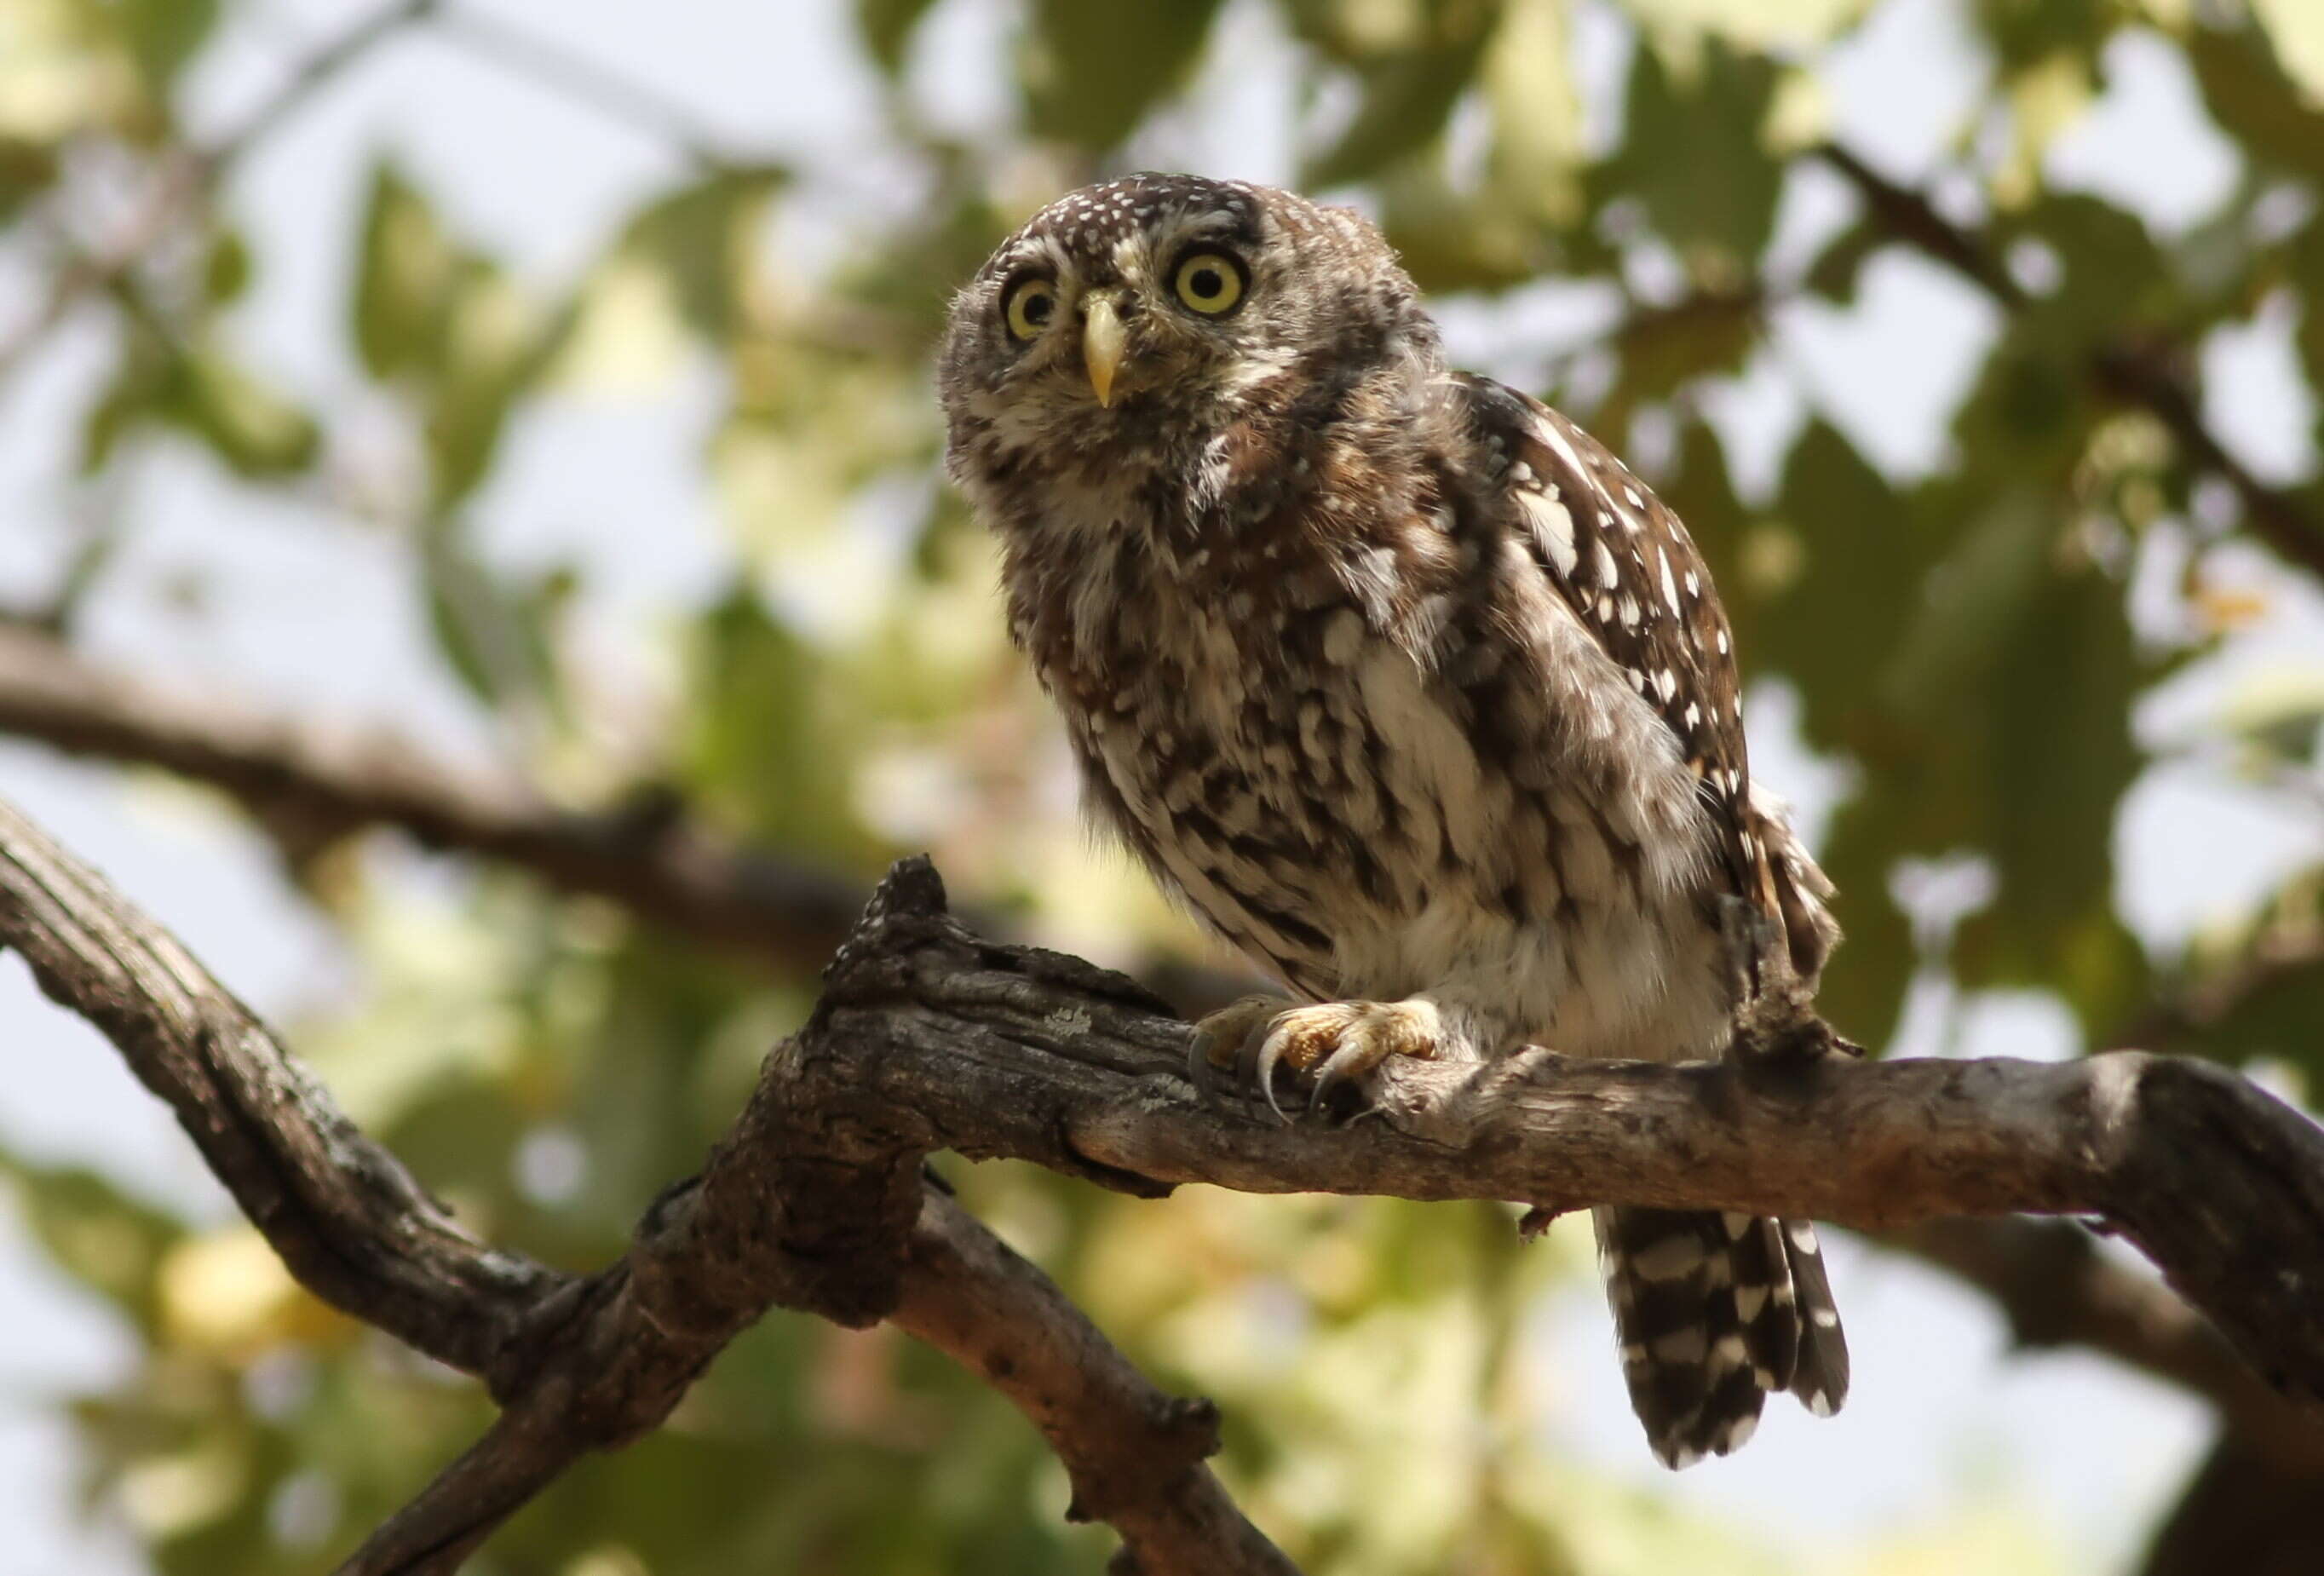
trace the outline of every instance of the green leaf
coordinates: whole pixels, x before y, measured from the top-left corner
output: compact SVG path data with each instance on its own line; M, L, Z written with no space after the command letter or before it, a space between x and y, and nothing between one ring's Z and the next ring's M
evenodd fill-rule
M1910 847L1899 825L1902 798L1912 791L1903 766L1912 757L1879 691L1880 664L1921 601L1923 569L1932 548L1907 501L1830 424L1817 419L1806 429L1787 459L1771 514L1737 535L1697 531L1726 601L1747 677L1779 676L1799 695L1804 738L1812 748L1844 754L1861 772L1857 792L1836 815L1821 862L1840 888L1838 911L1847 942L1824 977L1821 1006L1846 1032L1877 1046L1891 1033L1918 959L1910 928L1887 891L1893 862Z
M1410 160L1381 177L1381 224L1384 235L1416 282L1426 292L1507 290L1525 283L1573 258L1566 246L1524 211L1498 201L1490 190L1475 193L1455 190L1432 163Z
M857 0L855 13L857 30L868 53L882 73L892 79L901 76L907 51L914 30L935 4L935 0Z
M1651 226L1675 248L1698 282L1729 290L1750 276L1771 233L1783 171L1764 143L1779 69L1765 56L1740 54L1715 35L1705 35L1683 64L1672 61L1649 38L1636 50L1628 84L1624 142L1594 173L1591 187L1601 201L1631 197L1642 203Z
M1131 5L1091 5L1073 0L1034 0L1019 65L1032 132L1094 151L1109 150L1129 134L1157 100L1182 83L1199 56L1220 0L1152 0Z
M311 465L318 447L318 429L305 411L215 351L197 348L183 354L178 367L179 409L185 425L207 440L210 447L237 474L249 478L275 477L300 473Z
M372 376L396 383L419 405L431 467L429 513L440 518L475 488L489 472L502 430L517 397L540 381L576 321L577 309L569 303L548 313L522 293L495 262L456 243L444 229L421 194L390 166L377 168L365 213L355 295L355 332L360 358Z
M2247 23L2231 29L2195 26L2184 37L2185 54L2211 116L2248 157L2270 166L2312 180L2324 178L2324 114L2310 102L2283 69L2265 32Z
M2117 8L2106 0L1975 0L1976 24L2006 70L2033 68L2061 53L2093 59L2107 35L2119 23Z
M353 303L355 339L364 366L373 377L383 380L432 368L440 359L450 296L462 260L426 199L391 163L376 166L363 218Z
M2149 675L2136 654L2119 585L2077 553L2049 493L2020 489L1988 502L1926 575L1916 605L1878 667L1877 724L1858 753L1866 775L1865 829L1880 823L1889 858L1973 853L1991 861L1999 884L1994 902L1962 923L1951 957L1956 979L1970 989L2034 985L2057 991L2094 1032L2116 1023L2143 983L2144 956L2112 909L2113 842L2117 806L2143 762L2130 735L2130 707ZM1958 494L1941 499L1947 510L1962 506Z
M1477 74L1492 127L1485 185L1499 203L1536 222L1563 228L1576 224L1584 215L1581 175L1583 155L1582 100L1572 66L1571 21L1567 7L1554 0L1504 0L1499 22Z
M786 171L774 165L724 170L659 197L631 221L616 255L641 257L667 278L678 309L689 326L713 343L724 343L741 325L742 296L753 277L770 203L789 177Z
M2079 193L2049 194L1995 226L1996 243L2003 250L2021 242L2046 246L2061 268L2057 286L2024 303L2011 319L2012 338L2071 357L2082 355L2095 341L2118 341L2145 327L2165 325L2183 305L2184 289L2141 219L2097 198Z
M2294 237L2288 247L2292 272L2301 286L2299 297L2301 316L2295 334L2295 346L2311 390L2324 390L2324 223L2311 222ZM2319 412L2319 430L2324 430L2324 412Z
M21 1216L60 1267L77 1281L101 1295L144 1332L155 1331L160 1316L157 1277L165 1254L187 1235L184 1223L128 1195L98 1173L79 1167L46 1167L0 1156L0 1173L9 1179Z
M2008 627L1996 630L1987 680L1967 691L1978 698L1971 715L1953 717L1954 733L1974 720L1984 732L1986 822L1978 843L1995 862L2000 882L1997 901L1964 924L1955 947L1955 972L1968 985L2045 986L2062 995L2093 1030L2117 1022L2143 981L2144 956L2113 911L2113 843L2116 810L2143 761L2130 734L2130 711L2143 679L2119 585L2090 566L2055 563L2051 531L2007 520L2006 505L1995 528L2037 537L2044 555L2039 576L2018 599L2005 588L1995 600L2017 602ZM1987 594L1964 576L1951 611Z
M123 335L119 361L112 381L88 407L82 419L78 465L82 476L95 475L113 458L120 440L141 423L159 419L161 404L171 389L172 360L165 345L142 325Z
M1808 290L1840 307L1854 306L1858 285L1867 262L1894 243L1892 235L1877 225L1860 222L1845 229L1821 253L1803 278Z
M423 532L420 562L430 625L438 646L464 684L479 698L496 705L554 700L556 626L576 586L569 571L553 570L530 582L503 580L475 555L459 521L444 517Z
M1785 677L1802 694L1806 733L1820 747L1863 749L1883 715L1876 655L1888 651L1921 602L1923 570L1934 549L1905 499L1829 423L1816 419L1805 429L1786 461L1772 519L1757 527L1753 538L1713 559L1745 659ZM1831 661L1833 651L1850 652L1851 660Z
M124 336L118 369L103 393L90 404L82 420L78 462L82 475L94 475L112 459L122 438L140 427L162 423L198 440L238 475L256 480L299 475L311 466L320 444L318 424L304 410L262 382L214 345L171 345L141 324Z
M753 836L819 849L826 859L869 852L872 845L855 818L852 800L852 751L844 747L847 727L862 719L834 712L828 667L814 650L767 614L754 598L739 590L710 613L699 627L689 689L697 703L693 731L685 751L685 788L724 821Z
M204 263L203 282L204 300L211 306L228 305L239 299L248 288L254 273L254 260L246 240L237 229L221 228L213 238Z
M1794 451L1778 500L1779 516L1717 562L1745 659L1786 677L1799 690L1809 742L1848 755L1860 774L1858 792L1836 817L1825 867L1842 888L1841 916L1850 938L1826 982L1834 1019L1874 1039L1887 1034L1918 959L1888 887L1898 860L1971 853L1991 861L2000 886L1996 901L1960 928L1952 963L1970 988L2035 984L2059 991L2093 1029L2111 1026L2140 985L2144 958L2112 911L2112 843L2117 805L2142 764L2129 734L2129 709L2151 674L2135 655L2119 585L2074 551L2062 509L2047 492L2024 488L1978 501L1983 477L1913 498L1899 494L1828 427L1815 424Z
M1701 378L1739 372L1764 331L1760 301L1756 290L1736 294L1699 290L1667 307L1637 309L1620 325L1609 347L1618 356L1617 382L1594 418L1604 431L1623 432L1638 406L1663 400Z
M2070 307L2060 319L2043 322L2038 312L2012 322L2010 332L1995 348L1952 424L1957 450L1971 459L1979 478L2067 488L2088 449L2091 435L2108 413L2089 376L2089 361L2093 348L2070 333Z
M47 189L55 180L58 171L57 149L52 144L0 134L0 224L8 221L29 198Z
M1311 189L1333 187L1369 177L1425 147L1442 133L1452 111L1475 78L1489 33L1481 26L1412 51L1396 53L1365 71L1361 106L1351 124L1331 147L1303 165L1301 184Z
M212 32L220 13L219 0L115 0L114 10L132 54L156 97L161 97L180 69Z

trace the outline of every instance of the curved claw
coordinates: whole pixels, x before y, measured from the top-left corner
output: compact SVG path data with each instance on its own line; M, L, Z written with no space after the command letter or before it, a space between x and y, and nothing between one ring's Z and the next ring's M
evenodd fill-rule
M1329 1092L1377 1068L1386 1053L1368 1042L1353 1039L1344 1041L1309 1074L1314 1082L1306 1105L1306 1114L1312 1118L1323 1113Z
M1250 1064L1248 1074L1279 1121L1287 1126L1292 1122L1279 1102L1274 1088L1274 1074L1282 1058L1287 1034L1283 1028L1276 1028L1262 1035L1255 1033L1245 1047Z

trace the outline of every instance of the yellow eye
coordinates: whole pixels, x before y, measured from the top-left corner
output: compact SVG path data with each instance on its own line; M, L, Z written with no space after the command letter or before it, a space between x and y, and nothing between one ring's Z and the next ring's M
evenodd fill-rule
M1178 300L1192 311L1207 316L1221 316L1235 308L1244 292L1244 277L1240 265L1231 256L1217 251L1199 251L1190 253L1177 264L1173 284Z
M1012 284L1006 296L1004 317L1010 336L1021 343L1036 337L1054 317L1056 302L1056 290L1051 281L1031 276Z

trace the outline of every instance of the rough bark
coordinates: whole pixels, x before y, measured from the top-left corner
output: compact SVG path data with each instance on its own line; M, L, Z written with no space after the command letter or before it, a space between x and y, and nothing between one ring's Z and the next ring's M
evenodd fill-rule
M890 1318L967 1364L1020 1405L1067 1465L1077 1513L1110 1523L1143 1573L1289 1571L1202 1462L1217 1442L1210 1407L1157 1391L1048 1281L921 1179L928 1152L1015 1157L1138 1195L1198 1180L1241 1189L1516 1200L1555 1210L1604 1203L1722 1208L1890 1228L1941 1216L2024 1211L2093 1217L2135 1240L2278 1392L2302 1428L2324 1403L2324 1134L2301 1115L2219 1068L2124 1053L2073 1063L1780 1061L1752 1067L1575 1062L1536 1050L1480 1067L1418 1063L1393 1070L1378 1111L1348 1126L1282 1125L1256 1102L1206 1102L1184 1077L1187 1027L1133 981L1063 954L982 941L946 914L941 883L924 860L899 864L835 958L809 1022L770 1055L750 1102L700 1172L649 1207L626 1257L592 1276L566 1276L466 1237L392 1158L351 1127L265 1028L172 940L13 812L0 806L0 942L19 950L49 995L97 1024L181 1120L243 1206L316 1295L484 1379L504 1409L496 1425L350 1559L350 1573L445 1571L581 1453L621 1445L660 1424L716 1350L771 1307L795 1308L853 1326ZM2252 1383L2208 1358L2181 1377L2226 1388Z

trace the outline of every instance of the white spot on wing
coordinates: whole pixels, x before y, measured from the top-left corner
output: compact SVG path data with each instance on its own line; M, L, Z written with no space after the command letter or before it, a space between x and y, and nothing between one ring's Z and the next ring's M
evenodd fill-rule
M1532 524L1534 539L1561 576L1570 580L1579 563L1572 517L1563 503L1529 490L1519 493L1520 502Z
M1574 476L1586 477L1588 474L1575 451L1567 441L1553 418L1542 417L1535 419L1533 425L1536 434Z

